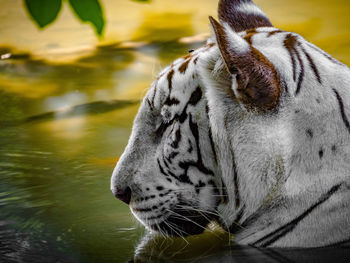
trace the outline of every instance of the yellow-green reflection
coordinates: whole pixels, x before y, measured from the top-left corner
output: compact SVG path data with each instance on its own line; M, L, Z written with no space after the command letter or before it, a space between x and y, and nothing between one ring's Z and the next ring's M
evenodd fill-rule
M184 238L177 237L175 238L164 237L159 235L145 235L139 243L135 250L135 253L133 258L135 262L160 261L166 262L179 261L193 262L206 257L212 254L214 254L230 245L232 236L222 230L215 225L211 225L203 234Z

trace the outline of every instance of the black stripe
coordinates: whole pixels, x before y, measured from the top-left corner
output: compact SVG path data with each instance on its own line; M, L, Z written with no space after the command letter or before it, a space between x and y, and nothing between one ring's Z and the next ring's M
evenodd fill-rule
M187 172L190 166L196 167L198 170L205 174L210 175L214 175L213 171L207 168L201 163L193 161L188 161L184 162L179 162L179 166Z
M199 102L202 97L202 91L200 87L198 86L194 92L192 93L190 98L188 102L189 104L194 106L195 105Z
M163 158L163 163L164 163L167 169L171 169L170 168L167 162L166 161L164 155L163 157L162 160Z
M214 175L213 171L204 166L202 159L199 141L199 136L198 125L192 121L192 116L193 115L189 114L189 123L190 129L195 139L197 148L197 161L193 161L179 162L179 167L183 169L184 173L179 176L178 179L183 182L186 183L193 184L189 179L188 174L187 176L188 170L191 166L196 168L203 173L209 175Z
M179 72L183 74L185 73L192 58L190 57L184 61L182 65L178 68Z
M208 121L209 131L209 138L212 150L214 157L214 159L216 164L218 163L216 149L215 151L215 146L212 135L212 131L209 118L209 108L207 103L206 108L206 113Z
M286 95L287 94L289 94L289 89L287 83L283 80L281 80L282 86L284 87Z
M169 97L172 89L172 80L174 73L175 73L173 69L172 70L168 72L167 77L168 83L169 95Z
M296 81L296 62L294 57L294 53L293 50L290 54L291 60L292 60L293 74L293 80Z
M189 118L189 125L192 133L194 137L196 142L197 152L197 163L196 167L201 171L207 174L209 174L214 175L214 174L211 170L204 166L201 153L200 145L199 140L199 136L198 125L192 121L192 116L190 113Z
M180 175L178 178L179 181L183 183L186 183L192 185L194 184L190 181L188 174L187 175L188 170L187 169L185 173Z
M312 69L319 83L322 84L321 78L317 67L314 62L309 53L303 48L302 49L302 50L307 58L309 62L310 66Z
M193 122L192 118L192 114L189 114L189 126L192 133L195 139L198 153L198 159L201 159L201 155L199 143L199 136L198 125L194 122Z
M296 81L296 63L294 55L296 39L293 35L289 34L285 37L284 44L285 47L288 51L291 58L293 71L293 80Z
M198 125L192 121L192 116L190 115L189 125L192 133L195 139L197 148L197 153L198 157L196 161L179 162L178 166L184 170L183 174L177 176L169 170L169 166L167 172L161 165L159 159L157 159L160 172L164 175L168 177L170 176L181 182L193 185L188 175L188 170L191 166L195 167L200 171L205 174L214 175L213 171L204 166L201 153L199 141L199 134ZM195 105L199 102L202 97L202 91L199 85L196 90L192 93L189 100L185 106L181 114L176 114L173 119L169 122L165 123L161 123L159 127L157 128L156 133L159 136L163 135L166 129L176 121L178 121L183 124L188 117L187 110L188 105ZM167 100L165 104L177 104L180 102L176 99L170 99L170 95L172 87L172 78L174 74L174 70L171 70L167 76L169 88L169 94ZM178 148L178 143L181 139L180 130L177 130L175 139L171 146ZM168 166L164 158L163 160L166 166ZM165 159L169 160L168 158Z
M178 105L180 102L178 99L174 98L170 98L170 97L169 95L164 103L166 105L170 106L174 105Z
M338 90L333 89L334 92L338 101L339 106L342 118L343 121L346 127L350 134L350 124L345 113L343 101L341 97L337 91Z
M157 162L161 173L167 177L171 176L172 177L177 180L183 183L185 183L193 185L193 184L190 180L187 174L188 167L186 167L185 172L186 173L179 175L181 176L177 176L169 170L168 169L166 173L165 171L161 165L159 159L157 159ZM181 168L181 163L179 165Z
M163 168L160 163L159 159L157 159L157 162L161 173L167 177L169 176L167 173L166 174Z
M266 247L272 244L289 233L293 231L298 224L300 222L309 215L314 210L328 200L332 195L338 191L342 184L338 184L338 185L333 186L328 192L321 196L321 198L304 212L300 215L288 223L279 228L263 237L258 240L251 245L256 246Z
M235 218L232 222L233 222L230 227L229 229L230 233L237 233L238 231L243 229L243 227L240 223L241 218L242 219L245 208L245 205L243 205L241 209L238 212Z
M252 37L258 33L260 33L255 30L257 29L251 29L246 31L246 36L245 34L244 39L249 43L247 44L252 45Z
M270 37L278 33L285 33L285 31L281 30L274 30L276 31L272 31L268 33L268 37Z
M299 52L296 47L298 43L297 37L291 34L288 34L285 39L284 41L284 45L285 47L288 51L290 55L292 61L293 73L293 80L296 81L296 60L294 59L297 59L299 63L300 69L300 71L298 79L297 88L295 92L295 96L296 94L297 96L300 91L304 78L305 73L304 64L299 53Z
M235 204L236 210L240 205L240 198L238 176L236 165L234 154L232 151L232 158L233 158L232 162L234 174L234 184L235 200Z
M187 151L189 153L191 153L193 150L192 142L189 140L188 139L189 147Z
M155 81L154 88L154 92L152 97L152 101L151 101L153 106L154 106L154 102L157 91L158 79Z
M170 164L172 164L172 160L180 153L178 152L171 152L167 158L166 156L166 158Z
M150 108L151 111L155 110L154 109L152 105L152 104L148 98L145 99Z
M156 130L155 133L157 137L161 137L165 131L174 121L174 119L169 122L162 122Z
M195 139L197 149L198 161L200 161L201 162L202 160L200 148L199 139L199 132L197 123L193 122L192 118L192 114L189 114L189 126L192 133Z
M299 93L302 85L302 83L304 79L305 70L304 69L304 64L300 56L299 52L295 49L294 50L294 51L296 55L299 62L300 67L300 71L297 87L295 94L296 96Z
M133 207L132 210L138 212L148 212L152 211L152 208L137 208Z
M215 146L213 141L211 127L209 123L209 138L212 150L214 157L215 162L216 164L218 163L217 158L217 154L215 148Z

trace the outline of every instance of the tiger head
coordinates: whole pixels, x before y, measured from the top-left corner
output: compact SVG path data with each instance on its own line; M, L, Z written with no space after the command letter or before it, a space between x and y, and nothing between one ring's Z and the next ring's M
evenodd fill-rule
M198 50L184 58L176 61L162 72L144 98L134 122L132 133L129 142L114 171L112 179L112 189L116 196L129 203L132 212L136 218L151 229L171 235L187 235L201 233L207 224L216 217L215 214L216 208L220 200L218 191L216 155L209 124L207 101L205 97L205 91L195 69L196 57L202 50Z
M168 235L183 236L201 233L209 222L216 221L229 230L234 231L234 226L251 216L282 191L288 191L287 177L292 173L292 166L298 170L316 171L320 166L318 162L324 153L307 146L313 134L312 129L319 125L312 114L316 111L328 118L336 119L335 110L329 115L320 104L329 96L339 102L340 95L335 89L321 90L320 85L338 86L334 77L332 83L320 73L324 68L341 67L340 63L296 34L274 28L264 13L250 1L234 0L219 0L219 22L210 17L214 35L205 46L176 61L160 73L143 100L135 120L128 144L113 173L111 187L114 195L129 205L134 216L148 228Z

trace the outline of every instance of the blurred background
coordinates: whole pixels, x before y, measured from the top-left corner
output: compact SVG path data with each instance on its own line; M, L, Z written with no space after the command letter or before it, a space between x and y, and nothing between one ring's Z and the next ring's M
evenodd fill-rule
M0 191L0 261L9 262L125 262L145 252L148 259L155 255L161 255L168 260L189 260L201 258L229 244L229 237L222 233L207 233L205 245L193 236L191 245L181 240L148 240L144 235L144 231L132 217L127 206L114 199L109 189L109 181L113 168L126 145L140 101L159 71L173 60L202 45L209 34L208 15L216 16L217 0L161 0L143 1L121 0L99 0L105 23L103 32L99 37L90 24L79 21L67 2L63 1L62 8L55 21L42 29L36 25L21 0L0 0ZM346 64L350 65L350 2L346 0L256 0L277 28L297 32L335 57Z

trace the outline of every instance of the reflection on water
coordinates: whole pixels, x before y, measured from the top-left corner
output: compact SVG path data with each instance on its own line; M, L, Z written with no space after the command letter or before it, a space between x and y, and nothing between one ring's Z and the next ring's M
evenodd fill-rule
M180 237L171 239L158 236L145 235L135 250L135 254L131 261L134 262L200 262L204 263L229 262L235 263L240 262L248 263L253 262L262 262L309 263L348 262L350 257L350 245L345 245L335 248L309 249L264 249L248 246L238 246L228 242L228 235L220 231L216 232L207 232L199 236L195 236L183 241Z
M349 257L349 248L310 250L262 250L247 247L243 248L230 243L228 234L218 230L185 239L149 236L131 215L127 206L115 200L109 190L109 179L115 163L125 147L140 100L161 68L176 58L203 44L203 35L196 35L209 32L207 16L215 14L216 1L203 0L199 9L198 1L178 0L175 5L169 0L155 0L149 5L141 5L128 0L116 1L109 0L103 1L107 18L107 40L98 45L84 34L91 31L90 27L81 28L74 18L67 17L65 9L57 24L42 32L31 32L31 22L18 18L26 15L15 5L22 1L17 0L9 2L0 12L0 58L0 262L124 262L131 260L138 262L156 261L161 262L243 262L326 262L331 258L340 263ZM331 6L325 6L326 1L261 1L268 14L285 29L299 32L346 63L350 64L349 21L343 14L348 13L350 5L346 0L334 0ZM66 50L75 50L67 60ZM13 28L14 24L18 25L18 30ZM19 33L14 38L13 32Z
M219 253L230 245L230 236L222 230L213 228L212 230L208 230L204 233L200 235L188 237L185 240L179 237L175 238L164 237L159 235L146 234L141 240L137 246L134 253L133 260L137 262L145 262L149 261L154 262L166 262L177 261L192 262L204 259L216 253Z

